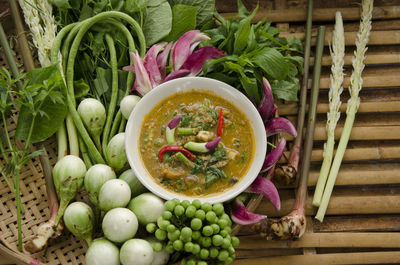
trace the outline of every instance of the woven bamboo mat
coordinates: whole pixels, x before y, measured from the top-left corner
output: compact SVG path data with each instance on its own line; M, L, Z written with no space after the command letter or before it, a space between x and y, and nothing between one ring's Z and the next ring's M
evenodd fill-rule
M400 4L400 0L376 0L369 47L366 62L367 66L363 74L364 87L360 94L361 102L349 143L324 223L313 220L315 209L310 205L322 158L323 144L326 138L325 127L328 98L330 57L327 46L324 54L320 96L311 169L309 179L309 197L307 203L307 231L299 241L266 241L243 227L240 233L241 243L238 250L238 258L235 264L273 264L400 264ZM15 201L5 182L0 179L0 254L0 264L27 264L33 258L52 264L83 264L86 245L67 234L54 242L43 252L30 257L27 253L20 254L17 261L15 256L17 235ZM40 223L49 217L44 181L39 161L35 158L24 169L21 178L21 186L22 198L26 211L23 221L23 231L25 240L29 239ZM344 87L349 86L350 66L359 19L359 1L348 1L342 0L328 1L314 0L313 29L322 24L327 26L326 46L330 37L333 26L335 10L340 10L345 21L346 55L345 62L347 70ZM255 19L260 19L267 14L269 20L288 32L283 35L301 37L304 33L306 0L270 1L242 0L250 10L259 2L261 10ZM271 216L283 216L291 210L295 196L293 187L280 187L279 191L282 199L282 209L277 213L269 202L263 200L256 211ZM297 105L293 103L280 103L279 108L280 114L296 122ZM217 9L228 16L237 10L233 0L216 0ZM56 145L55 138L51 138L46 143L51 161L54 166L56 154ZM8 17L4 23L7 32L12 33L12 20ZM344 113L336 130L339 138L344 121ZM342 102L347 102L348 94L345 90L342 96ZM11 133L13 133L14 121L10 120ZM6 65L4 59L0 56L0 65ZM0 1L0 6L4 7L4 1ZM345 111L346 103L340 110Z

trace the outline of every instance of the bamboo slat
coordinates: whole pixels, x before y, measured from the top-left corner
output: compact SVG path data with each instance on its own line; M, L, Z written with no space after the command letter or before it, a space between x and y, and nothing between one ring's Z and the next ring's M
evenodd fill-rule
M394 232L389 233L387 232L378 233L368 232L363 233L345 232L321 233L310 233L306 232L301 239L294 241L268 241L256 235L246 236L241 236L241 242L240 249L265 248L292 248L315 247L354 247L365 248L369 247L374 248L397 248L400 244L400 233Z
M274 257L260 258L241 260L236 261L234 265L258 265L262 264L285 265L294 264L299 265L322 264L398 264L400 261L400 251L385 251L383 252L366 252L344 253L321 254L315 255L298 255L286 256Z
M400 163L385 163L379 164L374 163L370 164L346 164L341 166L335 185L339 186L364 185L370 185L393 184L400 184ZM308 186L315 186L319 175L320 167L319 165L311 168L308 181Z
M306 21L306 10L299 8L294 9L290 8L285 10L271 10L261 9L252 20L256 22L262 20L266 16L268 17L268 21L275 22L302 22ZM335 12L339 10L342 14L343 20L346 21L359 20L360 18L359 8L355 7L349 7L347 8L315 8L313 11L313 21L334 21L335 17ZM395 19L400 17L400 6L381 6L379 7L375 7L373 13L373 19ZM233 16L235 13L223 13L223 16L228 17Z

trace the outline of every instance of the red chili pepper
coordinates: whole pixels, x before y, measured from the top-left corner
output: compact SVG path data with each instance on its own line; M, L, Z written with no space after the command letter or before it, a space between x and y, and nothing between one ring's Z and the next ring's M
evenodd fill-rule
M174 145L168 145L161 148L158 154L159 161L162 163L163 161L163 157L165 153L170 151L173 152L182 152L189 160L193 161L195 160L195 156L188 150L180 146Z
M219 114L218 124L217 131L217 136L221 136L222 135L222 131L224 123L223 110L221 107Z

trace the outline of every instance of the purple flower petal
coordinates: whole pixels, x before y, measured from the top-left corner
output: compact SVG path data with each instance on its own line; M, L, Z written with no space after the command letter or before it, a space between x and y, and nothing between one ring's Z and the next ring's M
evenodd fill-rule
M161 43L153 45L148 51L144 59L144 65L149 74L150 78L150 80L154 80L154 86L156 86L162 83L163 79L163 78L158 65L157 58L158 53L168 44L164 42L165 43Z
M160 71L162 79L164 79L166 75L166 65L170 51L173 45L173 42L169 42L164 48L163 52L157 56L157 61L158 67Z
M178 78L186 76L190 73L190 70L184 69L180 69L175 71L174 71L169 74L164 80L164 82L165 82Z
M240 225L252 225L258 223L267 218L267 216L253 213L248 211L244 205L240 200L236 199L235 200L233 204L233 213L231 217L234 222Z
M171 130L175 128L179 123L182 117L181 115L178 115L176 116L172 119L168 125L169 129L171 129Z
M270 200L270 201L278 212L281 208L281 204L279 194L275 186L269 179L259 176L258 176L252 184L248 187L247 192L256 193L262 194L265 197Z
M276 110L276 108L274 105L274 100L273 96L272 89L267 79L264 77L263 79L264 93L259 105L258 108L257 108L261 116L264 121L269 119L273 114Z
M133 67L136 77L134 85L133 90L137 90L138 93L143 96L144 95L150 91L153 87L152 80L150 80L150 77L138 52L136 51L135 53L133 52L130 53L134 63ZM131 66L126 67L130 70L132 70Z
M285 118L280 117L276 117L271 119L270 119L266 125L265 128L268 137L269 136L283 132L287 133L295 137L297 136L297 132L295 128L291 122Z
M284 151L286 144L286 140L282 137L276 148L269 153L265 158L264 163L262 167L261 172L265 172L267 171L274 165L278 162Z
M205 146L209 151L210 149L210 151L215 149L218 145L221 139L221 138L219 135L217 138L205 144Z
M173 69L176 70L180 69L180 68L184 63L197 45L203 41L211 39L208 36L200 32L200 30L192 30L187 32L178 39L175 44L172 53L172 61Z
M191 54L187 59L180 69L186 69L190 70L190 72L189 76L196 76L201 71L206 60L219 58L222 57L226 56L226 53L212 46L206 46L201 48L200 48Z

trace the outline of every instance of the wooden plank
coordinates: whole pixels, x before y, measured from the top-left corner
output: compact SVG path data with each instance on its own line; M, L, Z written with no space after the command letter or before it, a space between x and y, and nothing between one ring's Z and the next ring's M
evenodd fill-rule
M400 101L390 101L368 102L363 102L361 101L358 113L371 113L394 112L400 112ZM280 104L278 103L279 114L284 116L289 115L295 115L298 111L298 107L297 103L292 103ZM329 104L325 103L319 103L317 106L317 113L327 113L329 110ZM343 102L340 108L341 113L345 113L347 106L347 102Z
M368 45L370 46L375 45L391 45L400 43L400 30L387 30L385 31L371 31L370 37ZM347 46L354 46L357 34L357 32L344 32L345 44ZM300 38L304 37L304 33L302 32L291 33L287 32L280 33L280 37L284 37L288 39L293 37ZM327 47L332 39L332 31L327 31L325 37L325 44ZM315 46L316 42L316 38L313 38L311 44Z
M366 214L400 214L400 194L392 195L389 194L385 195L363 195L355 193L351 195L349 194L345 196L339 196L335 189L329 203L326 214L329 215L343 215ZM292 210L295 199L293 198L283 198L281 201L281 209L278 213L269 201L263 200L255 212L266 215L270 217L277 217L287 215ZM316 214L317 209L311 205L313 193L311 192L309 197L307 198L306 207L306 214L313 216Z
M306 8L290 8L285 10L273 10L261 9L255 16L253 21L256 22L262 20L266 16L268 17L268 21L273 22L302 22L306 21ZM336 11L340 11L342 14L343 20L347 21L356 20L360 20L360 8L356 7L349 7L345 8L315 8L313 11L313 21L334 21ZM375 6L373 13L373 19L395 19L400 17L400 6ZM234 15L236 13L223 13L222 15L225 17L229 17Z
M343 158L344 161L358 161L375 160L379 160L400 159L400 143L393 141L388 142L382 142L381 145L377 145L377 143L373 142L359 142L361 143L353 142L349 143ZM311 161L314 162L322 162L323 156L323 152L322 148L315 148L312 152ZM289 156L289 152L285 152L285 155ZM281 162L285 162L285 160L281 158Z
M352 129L350 136L350 140L400 140L400 126L383 126L379 127L375 126L363 126L359 127L355 126ZM327 138L326 130L325 126L318 125L320 126L316 126L314 134L314 140L319 141L326 140ZM343 130L343 126L337 126L335 130L335 139L340 139ZM289 135L285 136L287 141L293 140L293 137Z
M372 88L391 87L400 87L400 80L399 75L400 71L400 67L396 66L397 67L392 67L384 68L386 67L374 68L366 68L363 72L363 88L369 88L374 87ZM320 89L329 89L330 85L330 72L325 72L327 73L323 73L320 79ZM349 71L345 71L345 77L343 83L343 87L347 88L350 84L350 80L351 72ZM309 81L309 88L311 88L311 78Z
M381 164L371 163L368 164L345 164L341 166L338 176L335 183L335 186L358 185L366 185L395 184L400 184L400 163L383 163ZM311 167L309 176L308 181L308 186L315 186L317 182L320 170L320 165L316 165Z
M262 264L285 265L292 265L294 264L299 265L322 264L391 264L396 264L400 263L400 251L384 251L380 252L367 252L345 253L324 254L312 255L299 255L285 256L265 258L251 259L241 259L237 260L232 264L237 265L258 265Z
M364 232L368 231L373 232L400 232L400 216L398 215L393 216L387 215L377 215L373 216L370 215L366 216L328 216L324 218L324 222L322 223L314 219L312 223L315 232Z
M258 235L244 236L241 237L241 243L238 249L267 248L292 248L315 247L323 248L328 247L360 247L367 248L365 247L382 248L400 248L400 232L366 232L362 233L352 232L333 232L331 233L306 233L299 240L293 241L290 240L286 241L282 241L266 240Z

